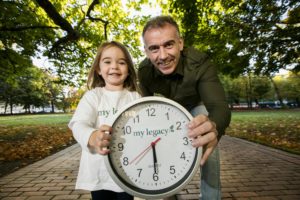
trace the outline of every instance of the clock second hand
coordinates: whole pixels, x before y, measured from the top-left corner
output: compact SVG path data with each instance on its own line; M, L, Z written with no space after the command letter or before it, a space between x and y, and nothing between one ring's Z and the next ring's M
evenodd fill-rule
M128 163L130 164L134 163L138 158L139 160L135 163L138 164L139 162L144 156L152 147L153 146L159 141L160 141L161 138L160 137L155 140L156 141L151 142L151 144L138 155L130 162Z

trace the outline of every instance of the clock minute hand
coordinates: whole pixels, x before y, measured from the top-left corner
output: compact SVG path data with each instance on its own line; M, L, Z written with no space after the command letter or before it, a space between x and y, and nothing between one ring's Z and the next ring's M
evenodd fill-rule
M155 144L151 143L153 155L153 160L154 164L153 165L154 169L154 173L156 173L157 175L158 172L157 168L158 170L157 165L157 159L156 155Z
M151 144L139 154L130 162L128 163L130 164L134 163L138 158L139 160L135 163L137 164L144 156L152 147L154 145L159 141L160 141L161 138L160 137L155 140L156 141L151 142Z

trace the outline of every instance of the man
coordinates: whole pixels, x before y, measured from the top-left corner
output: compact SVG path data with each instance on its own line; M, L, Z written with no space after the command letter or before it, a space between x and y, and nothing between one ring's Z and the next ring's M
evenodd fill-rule
M220 172L220 167L219 154L217 144L230 122L230 118L231 114L227 104L223 88L218 78L215 66L211 63L206 55L192 48L184 48L184 42L180 35L179 29L177 24L170 16L159 16L151 19L147 22L143 30L143 38L145 51L147 58L139 65L138 74L141 89L143 96L150 96L158 94L176 101L182 105L190 111L195 118L190 122L188 136L193 139L192 144L195 147L203 146L205 150L202 157L200 164L202 168L201 187L201 195L203 200L216 200L221 199Z

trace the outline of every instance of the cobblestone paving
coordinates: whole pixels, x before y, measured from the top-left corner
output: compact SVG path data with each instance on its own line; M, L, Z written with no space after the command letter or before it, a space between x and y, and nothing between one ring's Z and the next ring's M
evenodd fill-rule
M300 156L292 154L235 138L224 136L221 140L220 145L222 193L222 200L300 200ZM89 200L90 196L89 192L78 190L74 190L80 156L80 147L76 144L64 150L26 167L19 170L0 179L0 199L7 200L65 200L72 199ZM179 200L194 200L199 199L199 174L197 174L188 186L175 196Z

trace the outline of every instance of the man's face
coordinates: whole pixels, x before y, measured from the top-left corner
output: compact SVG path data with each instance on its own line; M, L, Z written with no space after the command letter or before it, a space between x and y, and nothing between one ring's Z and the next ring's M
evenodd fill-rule
M152 28L146 31L144 35L144 45L145 51L147 56L155 67L162 73L166 75L170 74L174 72L179 61L180 56L180 52L183 48L183 41L178 34L175 27L167 23L164 27L160 28Z

